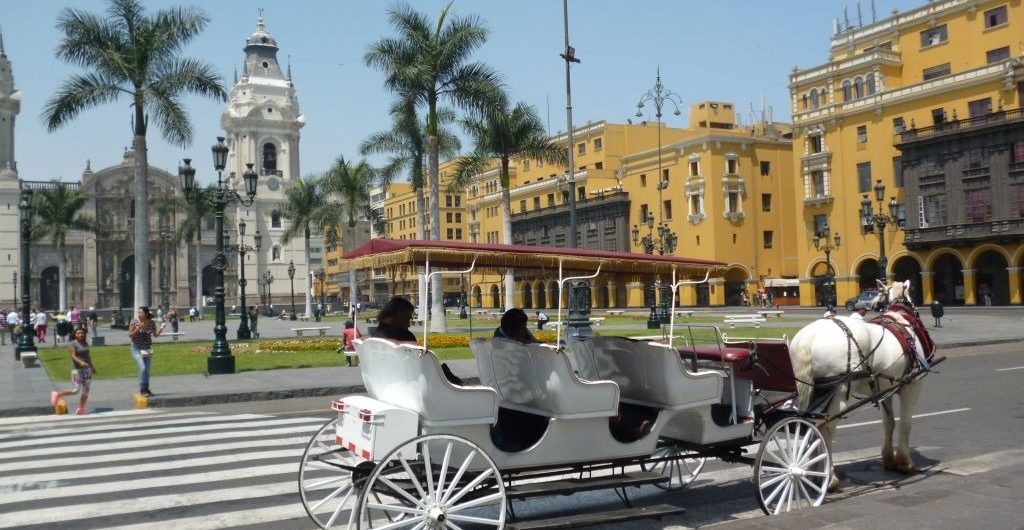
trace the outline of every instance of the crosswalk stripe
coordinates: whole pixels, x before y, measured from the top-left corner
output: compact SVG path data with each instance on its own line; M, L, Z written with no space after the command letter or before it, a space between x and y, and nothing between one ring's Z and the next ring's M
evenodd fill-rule
M251 509L227 513L219 513L193 517L187 517L174 520L174 525L179 528L186 528L190 530L214 530L226 528L243 528L250 525L263 524L294 519L303 519L307 521L311 529L314 525L299 502L285 506ZM158 522L126 525L109 527L109 530L166 530L168 522Z
M22 426L68 425L75 423L87 423L91 425L104 420L115 421L123 421L124 418L156 416L165 417L169 415L182 416L200 416L213 415L217 413L199 411L177 412L169 412L163 409L148 409L138 409L95 413L86 416L64 415L24 416L0 418L0 430Z
M125 419L121 418L112 421L83 424L79 425L57 424L50 426L25 426L15 430L0 429L0 441L8 440L14 437L25 438L38 438L40 442L45 442L46 438L70 434L80 435L113 430L124 430L130 427L140 427L150 428L162 426L182 425L182 423L194 424L213 423L227 423L225 419L214 415L204 414L197 415L149 416L133 423L127 423ZM265 415L248 414L235 416L232 421L267 419Z
M214 444L221 442L230 442L230 436L220 432L195 435L183 434L179 436L166 436L158 440L146 439L140 439L107 444L102 442L86 446L75 447L75 450L81 452L84 458L88 456L89 450L106 451L120 449L149 448L156 450L165 445L180 443L189 443L206 442ZM0 454L0 460L30 457L34 458L52 455L64 456L68 453L70 447L64 446L44 448L35 448L29 447L18 450L6 450ZM246 436L261 436L289 434L303 432L312 432L315 422L303 425L274 429L266 429L245 433Z
M89 446L91 442L102 442L106 445L121 438L133 438L143 436L154 437L151 441L161 441L164 435L180 433L185 430L191 433L217 430L232 429L244 429L272 425L307 424L313 421L309 418L284 418L272 420L263 419L230 424L226 425L215 422L203 425L185 427L161 425L154 428L147 426L134 428L124 431L119 436L106 432L87 434L68 434L64 436L50 437L40 440L21 440L0 442L0 450L12 447L22 446L26 443L47 444L61 444L76 447Z

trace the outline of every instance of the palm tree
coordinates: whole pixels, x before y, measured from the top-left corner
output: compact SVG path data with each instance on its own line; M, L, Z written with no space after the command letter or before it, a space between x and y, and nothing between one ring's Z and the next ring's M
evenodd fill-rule
M363 142L360 148L361 154L387 154L391 155L384 167L379 170L379 185L386 191L402 171L408 171L408 180L412 185L416 195L417 217L417 239L426 239L424 230L427 225L427 212L424 188L424 161L426 157L427 129L426 122L418 118L414 105L400 102L391 109L394 122L392 129L374 133ZM461 148L460 139L444 126L457 120L455 114L451 109L441 108L438 112L438 143L440 155L449 158L455 156ZM425 276L419 273L419 291L420 298L418 306L422 312L426 306L423 296L426 291Z
M365 64L385 71L385 86L396 93L402 102L426 107L428 179L432 239L440 239L440 204L438 176L439 154L439 132L438 103L447 100L462 108L471 109L483 109L503 99L499 75L483 63L469 61L471 54L486 41L488 32L478 16L448 18L450 4L441 11L436 24L431 24L427 17L405 4L389 12L389 20L399 35L395 37L385 37L370 46L364 57ZM443 290L438 288L433 291L433 314L443 314ZM432 330L442 332L446 330L444 318L432 319Z
M150 305L149 255L149 207L147 133L149 118L154 118L164 138L173 145L184 147L191 143L193 131L189 118L181 103L183 94L196 94L226 101L227 95L213 67L197 59L178 57L182 48L203 31L209 20L203 12L193 8L177 7L157 11L148 17L139 0L109 0L105 18L79 9L67 8L61 12L56 26L65 34L56 51L57 59L86 68L87 73L75 74L65 80L44 107L43 118L50 132L68 124L84 110L117 100L122 96L130 97L133 109L133 147L135 158L134 192L136 209L134 239L135 253L135 306Z
M371 218L370 194L375 178L375 170L364 159L356 163L350 163L340 156L322 178L323 191L327 199L324 206L325 234L325 244L336 245L340 239L337 227L343 225L347 228L345 236L350 242L354 235L354 230L360 218L367 219ZM355 308L357 284L355 270L349 270L350 291L349 298L349 308Z
M304 240L304 252L308 270L305 275L305 312L307 317L312 314L312 282L310 274L311 268L310 262L311 258L310 239L314 229L324 226L325 198L319 177L314 176L309 176L295 180L295 185L286 189L284 201L271 209L270 216L279 216L288 221L287 227L282 234L282 242L286 244L295 238L301 236Z
M66 183L54 180L51 187L37 191L32 202L35 215L33 238L49 237L52 243L56 247L59 259L59 310L63 313L67 308L67 266L66 239L69 232L74 230L100 232L101 228L97 220L80 213L88 201L88 195L79 189L70 189Z
M198 311L203 312L203 300L202 274L203 270L201 255L202 236L206 220L214 216L214 206L213 201L216 191L215 186L211 184L181 199L175 206L184 213L175 233L175 240L177 244L184 243L189 246L194 242L196 269L196 297L195 306Z
M492 166L496 159L500 165L499 179L502 199L504 244L511 244L511 233L510 163L514 159L542 159L549 163L565 163L567 156L565 146L553 143L546 133L544 125L533 107L521 102L511 109L505 105L499 106L477 117L465 118L462 123L474 141L474 150L470 155L459 160L456 166L456 174L450 185L450 189L461 192L473 178ZM505 275L505 298L507 306L512 304L514 288L514 273L510 268Z

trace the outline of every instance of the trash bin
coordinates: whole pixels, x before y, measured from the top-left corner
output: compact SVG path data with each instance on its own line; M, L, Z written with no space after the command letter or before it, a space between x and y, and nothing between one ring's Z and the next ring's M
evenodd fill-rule
M930 310L932 315L935 320L935 327L942 327L941 323L941 319L944 315L944 308L941 302L937 299L932 302L930 306Z

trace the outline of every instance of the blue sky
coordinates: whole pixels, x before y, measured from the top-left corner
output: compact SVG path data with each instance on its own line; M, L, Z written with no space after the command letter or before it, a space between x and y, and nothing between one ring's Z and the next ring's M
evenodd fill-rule
M787 75L795 65L804 68L826 62L833 17L842 17L844 2L792 0L759 1L569 0L570 39L583 63L573 66L572 87L575 125L601 120L621 123L634 114L637 99L653 86L659 66L664 84L682 97L685 106L704 99L733 101L746 117L752 104L759 109L762 96L778 121L789 120ZM372 1L222 0L197 4L212 18L207 30L184 51L216 66L228 86L235 68L241 66L243 40L254 30L258 8L263 8L268 31L278 40L282 65L290 59L300 104L307 123L302 134L302 174L323 172L339 154L356 158L359 143L372 132L390 127L387 111L392 98L382 87L382 74L363 65L362 57L369 43L391 33L386 13L395 3ZM16 133L16 156L21 177L29 180L78 179L88 158L94 170L118 163L131 140L129 101L124 100L89 110L58 132L48 134L40 118L42 106L61 82L78 68L58 62L52 54L61 36L54 26L58 13L72 2L4 0L0 22L5 45L23 101ZM564 44L562 2L553 0L482 1L456 0L452 9L457 15L476 13L484 19L492 35L476 56L503 74L510 98L534 105L549 122L552 133L566 129L564 63L558 56ZM166 144L155 129L149 132L150 163L174 172L180 158L192 157L201 181L214 177L209 148L220 132L221 103L195 98L184 100L196 133L193 146L183 149ZM875 0L878 17L888 16L894 6L903 11L925 3L921 0ZM446 1L416 0L417 9L435 19ZM99 14L106 8L101 0L78 0L73 5ZM189 2L154 0L144 2L150 10ZM668 119L669 125L685 126L686 114ZM856 1L848 2L851 21L856 23ZM870 19L870 0L863 1L865 23Z

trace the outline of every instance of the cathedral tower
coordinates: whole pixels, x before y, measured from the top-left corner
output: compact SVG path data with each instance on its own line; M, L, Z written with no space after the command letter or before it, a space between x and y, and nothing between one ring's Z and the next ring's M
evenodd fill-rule
M20 111L21 93L14 89L13 75L10 62L5 52L2 32L0 32L0 180L17 180L17 168L14 156L14 139L15 118Z
M301 114L289 67L286 75L279 62L277 41L267 31L262 14L258 19L255 31L245 41L243 71L231 90L228 103L220 121L230 148L226 173L242 192L241 176L250 162L259 175L256 202L251 208L237 207L236 220L246 220L246 242L252 245L252 236L257 228L263 237L262 249L253 255L257 260L247 259L245 274L253 287L268 270L275 279L270 288L273 301L279 309L289 294L287 268L290 260L294 261L299 286L304 285L303 276L308 279L308 271L319 266L319 252L312 268L306 262L303 238L299 237L286 244L281 240L287 221L270 215L270 211L284 200L285 192L300 178L299 151L300 131L306 120ZM248 289L254 301L259 300L259 289ZM313 242L312 247L318 251L321 245Z
M20 246L19 217L18 205L20 189L15 154L15 120L20 111L21 93L15 90L11 63L5 52L2 32L0 32L0 302L7 306L14 298L13 274L19 269Z

